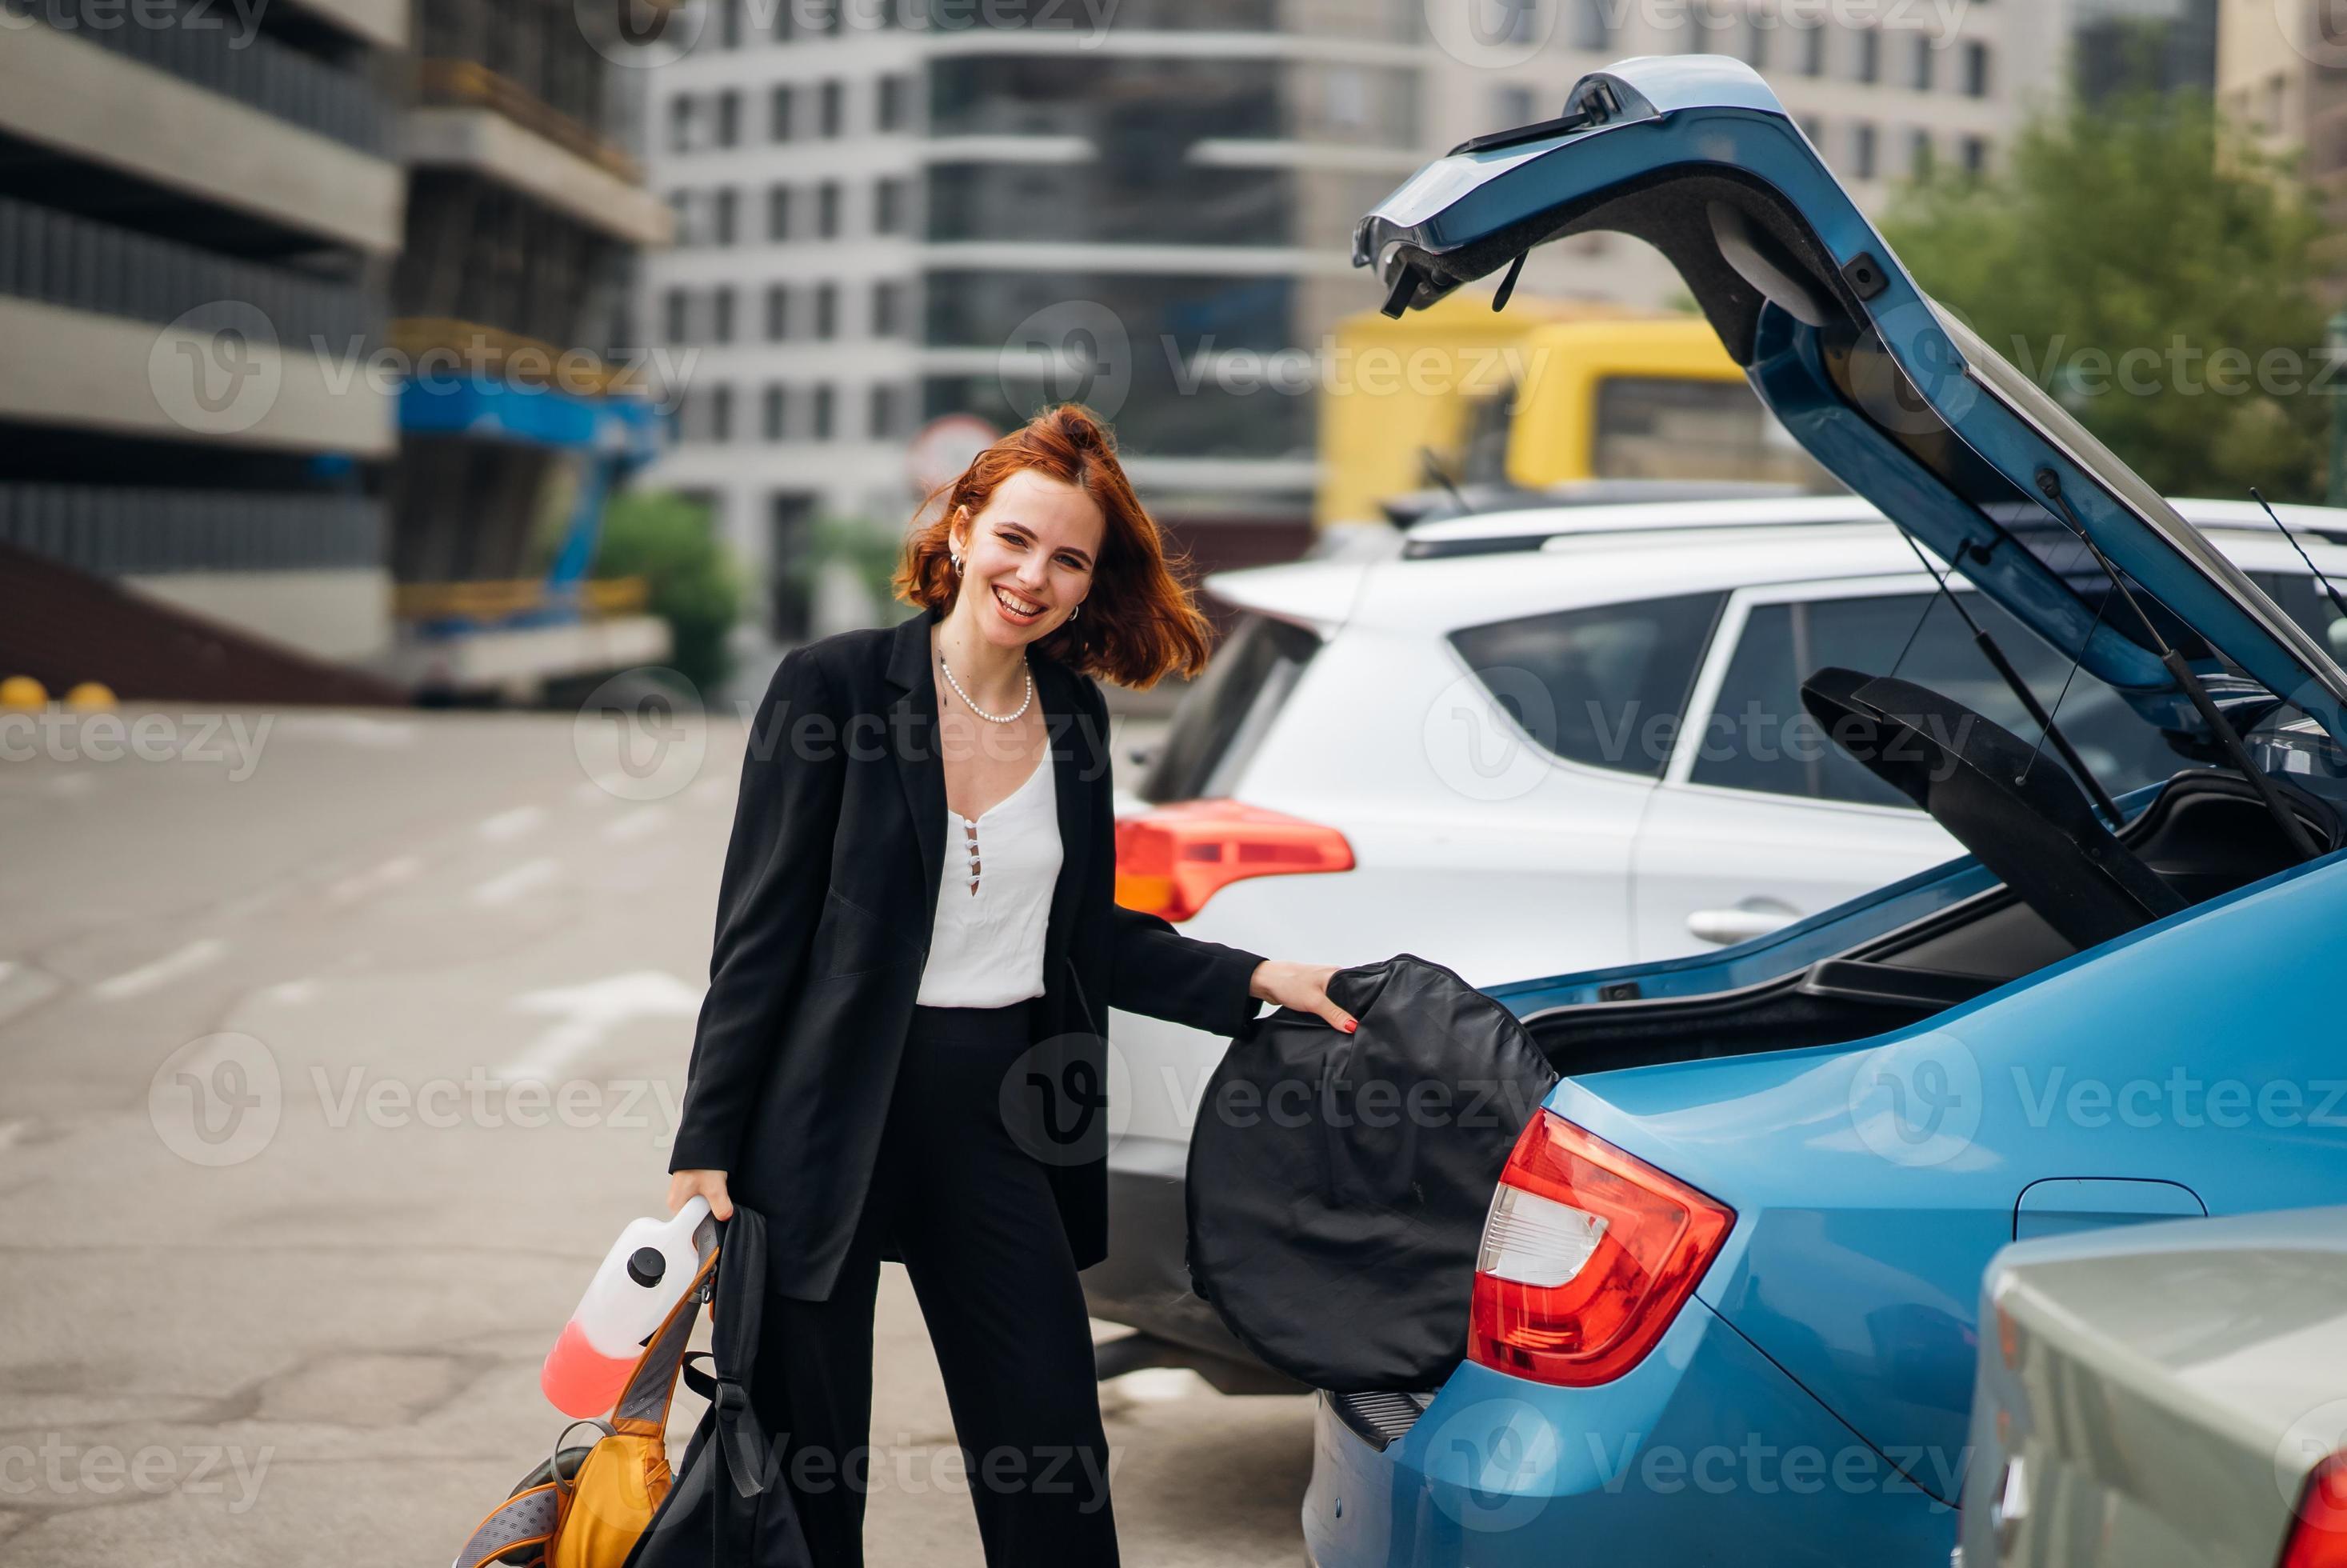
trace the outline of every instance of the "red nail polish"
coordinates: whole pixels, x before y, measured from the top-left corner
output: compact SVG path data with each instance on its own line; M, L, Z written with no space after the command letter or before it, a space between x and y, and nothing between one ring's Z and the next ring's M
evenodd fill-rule
M1358 1029L1358 1020L1348 1020L1344 1026L1347 1032L1355 1032Z

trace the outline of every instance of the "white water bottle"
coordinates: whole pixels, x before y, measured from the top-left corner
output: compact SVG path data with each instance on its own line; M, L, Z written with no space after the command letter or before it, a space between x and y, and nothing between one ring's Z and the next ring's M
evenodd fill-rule
M696 1194L670 1218L643 1217L630 1223L605 1257L541 1368L541 1388L548 1400L566 1414L581 1419L602 1415L614 1406L641 1354L644 1340L660 1327L699 1274L700 1258L693 1234L711 1211L706 1199Z

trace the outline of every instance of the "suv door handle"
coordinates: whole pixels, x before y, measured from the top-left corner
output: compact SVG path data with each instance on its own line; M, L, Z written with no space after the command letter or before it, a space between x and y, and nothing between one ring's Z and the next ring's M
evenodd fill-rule
M1692 936L1703 941L1722 946L1734 945L1773 933L1800 918L1800 912L1777 899L1753 897L1731 907L1697 910L1687 917L1686 928Z

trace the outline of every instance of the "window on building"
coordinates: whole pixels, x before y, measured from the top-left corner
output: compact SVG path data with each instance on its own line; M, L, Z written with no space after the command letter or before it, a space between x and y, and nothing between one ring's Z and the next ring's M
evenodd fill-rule
M680 94L671 99L669 105L669 143L671 152L688 152L695 149L698 137L699 100L689 94Z
M813 330L815 337L820 340L828 340L837 336L838 322L838 289L835 283L826 282L816 285L814 292Z
M845 115L845 84L835 80L821 83L818 99L818 132L824 138L838 137L843 129Z
M1986 173L1988 162L1988 143L1984 138L1975 135L1963 138L1962 148L1963 165L1967 173L1978 175Z
M1917 34L1912 40L1911 83L1915 90L1928 92L1933 88L1935 82L1935 67L1937 56L1932 37L1928 34Z
M711 389L708 428L709 438L715 443L730 442L733 438L733 388L721 383Z
M874 384L868 392L867 433L874 440L887 440L898 436L895 412L895 388L886 384Z
M769 118L769 140L778 143L787 141L793 133L794 94L789 85L774 86L770 91L768 102ZM783 14L787 15L787 5L783 7Z
M1799 121L1803 133L1814 146L1822 147L1824 139L1823 122L1814 116L1804 116Z
M879 129L885 132L904 129L908 122L911 88L910 78L900 75L884 77L879 82L876 111Z
M1614 34L1608 0L1561 0L1568 6L1570 22L1569 42L1576 48L1593 51L1605 51L1613 48Z
M812 398L811 435L816 441L828 441L835 436L835 389L826 384L814 387Z
M786 185L774 184L769 186L766 192L766 238L772 241L784 241L790 237L791 219L791 190Z
M721 344L730 343L733 341L734 323L734 290L729 286L721 286L713 291L712 298L712 323L711 342Z
M780 443L785 438L787 412L786 390L783 384L767 384L763 392L761 426L763 438L769 443Z
M1966 44L1964 65L1964 91L1967 96L1977 98L1988 97L1993 90L1990 47L1985 42L1974 41Z
M730 148L738 145L741 116L741 97L740 92L729 89L719 94L716 100L716 117L715 143L722 148Z
M680 190L669 193L668 203L671 210L674 233L674 243L681 247L691 243L692 200L690 192Z
M895 338L906 332L905 285L895 281L884 281L875 284L872 292L871 329L874 337Z
M664 292L662 314L663 336L669 344L684 344L689 339L690 296L682 288L671 287Z
M1854 177L1862 179L1871 179L1877 177L1879 161L1878 132L1875 127L1870 124L1860 124L1852 128L1852 170Z
M1539 0L1477 0L1471 8L1478 15L1471 26L1480 39L1497 44L1530 42L1537 37Z
M836 182L826 181L818 186L816 192L816 231L818 237L825 239L837 238L840 230L841 190Z
M1811 77L1820 77L1827 73L1829 35L1824 23L1820 20L1806 29L1802 48L1802 74Z
M1914 177L1919 179L1928 176L1932 170L1935 157L1935 147L1932 136L1928 129L1917 128L1911 133L1909 153L1909 172Z
M1856 79L1863 83L1876 83L1881 80L1881 37L1880 32L1871 27L1858 32L1859 49Z
M720 46L728 50L738 48L743 41L743 0L724 0L721 11L720 32Z
M732 187L716 190L713 199L713 241L720 246L731 246L736 242L738 194Z
M805 0L811 29L823 35L835 36L841 32L844 25L844 0Z
M1530 87L1518 85L1502 85L1494 89L1493 126L1503 128L1512 128L1532 123L1540 118L1536 110L1534 95Z
M892 235L903 231L906 222L906 207L908 192L907 183L902 179L885 179L878 183L875 191L874 226L876 232Z
M1769 30L1760 26L1755 18L1747 17L1741 24L1743 37L1742 59L1757 70L1766 69L1768 60Z
M784 342L789 334L789 291L786 285L776 283L766 286L764 298L764 335L769 342Z

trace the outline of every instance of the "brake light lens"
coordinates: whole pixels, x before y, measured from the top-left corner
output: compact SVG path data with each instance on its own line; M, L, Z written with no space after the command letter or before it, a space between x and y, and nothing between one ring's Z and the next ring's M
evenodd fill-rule
M1179 802L1116 823L1116 901L1177 923L1194 916L1218 889L1234 881L1260 876L1346 871L1356 864L1348 843L1337 829L1229 799Z
M2292 1531L2284 1550L2280 1568L2347 1568L2347 1454L2333 1454L2321 1462L2311 1474L2293 1517Z
M1511 1375L1555 1385L1587 1386L1611 1381L1636 1365L1658 1341L1717 1252L1735 1220L1732 1210L1543 1108L1526 1125L1507 1162L1489 1213L1472 1286L1469 1359Z

